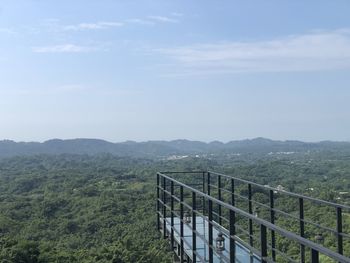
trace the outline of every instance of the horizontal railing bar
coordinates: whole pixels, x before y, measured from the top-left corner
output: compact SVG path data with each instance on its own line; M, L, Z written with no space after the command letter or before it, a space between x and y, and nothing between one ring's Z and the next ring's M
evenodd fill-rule
M254 204L256 204L265 208L269 210L272 208L270 206L265 204L252 199L251 202Z
M246 230L238 224L234 224L235 227L239 229L238 230L245 234L249 236L249 234L250 236L249 231Z
M338 232L334 229L324 226L321 225L317 223L315 223L304 218L305 219L301 219L298 217L278 209L274 208L273 207L272 211L276 212L292 219L297 220L295 221L300 221L305 223L310 224L314 226L333 233L334 234L338 234Z
M350 240L350 235L345 233L339 233L339 235L344 236L342 237L349 238Z
M339 233L334 229L327 227L321 225L305 219L301 219L297 217L287 213L278 209L271 209L274 211L292 219L306 223L330 232L335 235L340 235L347 238L350 238L350 235L349 235L345 233ZM213 214L227 222L229 222L230 221L226 218L213 211ZM162 203L164 202L160 199L158 199L159 202L163 205L164 205L170 210L170 206L169 205ZM187 208L191 209L191 206L184 202L183 203ZM179 203L181 203L180 200Z
M235 193L234 194L235 196L245 200L249 201L249 198L245 196Z
M194 174L203 173L207 173L207 171L166 171L164 172L158 172L161 174Z
M290 192L289 191L279 190L270 186L264 186L257 183L256 183L232 176L219 173L211 171L207 171L211 174L218 175L238 181L248 184L250 184L267 190L271 190L291 196L299 198L304 198L302 199L312 201L314 202L335 207L343 208L349 210L350 210L350 206L334 203L328 201L322 200L307 196Z
M203 186L203 184L201 183L197 183L199 184L187 184L190 186Z
M219 187L213 184L208 184L209 186L214 188L218 189Z
M288 213L276 208L271 209L269 206L253 200L250 200L254 203L278 213L283 215L286 217L309 224L327 231L332 233L336 235L340 235L347 238L350 238L350 235L349 235L345 233L339 233L334 229L330 228L308 220L306 219L301 219L298 217ZM224 217L213 211L213 214L223 219L227 222L229 222L229 220ZM172 194L169 191L165 190L161 187L159 187L159 189L165 192L170 195ZM191 209L191 206L189 205L185 202L182 203L188 208ZM180 204L181 203L180 199L175 196L172 197L177 200ZM237 196L247 199L246 197L235 194ZM162 199L157 199L159 200L161 204L163 204ZM170 208L166 204L166 207Z
M349 235L345 233L339 233L334 229L315 223L306 219L301 219L298 217L283 211L275 208L271 209L270 206L254 200L250 200L254 205L255 204L256 204L270 210L274 211L283 215L290 218L307 223L312 225L323 229L333 233L337 235L338 234L344 237L350 238L350 235ZM240 198L247 200L249 200L248 198L244 196L240 195L236 193L233 193L234 195ZM224 188L219 188L223 191L232 194L232 193L231 191ZM216 185L210 184L208 185L214 188L219 189ZM213 212L216 216L220 216L217 213ZM222 218L227 221L228 221L226 218L222 217L220 218Z
M165 203L161 200L158 201L164 206L169 209L169 213L171 209L171 207L169 205L165 204L163 204Z
M214 211L212 211L213 214L222 219L228 223L229 223L229 220L228 219L224 217L219 215L219 214Z
M220 190L227 193L232 194L232 191L224 188L220 188Z
M192 209L192 206L191 206L184 201L183 203L179 198L178 199L175 195L171 195L171 193L163 188L161 187L159 187L160 189L161 190L169 195L170 195L177 201L178 201L179 204L181 204L181 203L187 207L187 208ZM163 203L162 200L158 199L161 203Z
M180 204L183 204L187 209L191 210L192 208L193 207L185 202L180 202Z
M324 247L317 244L294 233L287 231L280 227L262 219L248 213L242 210L224 202L206 194L194 188L190 187L185 184L178 181L164 174L158 173L161 176L175 183L180 185L206 199L210 200L219 205L237 213L253 221L258 224L266 226L269 229L274 231L287 238L297 242L307 247L317 251L335 260L340 262L349 263L349 259L346 257L337 253L336 253L329 249ZM218 175L222 175L217 173L216 173Z
M260 202L253 200L251 200L252 203L263 207L269 210L271 210L278 213L295 220L305 222L303 223L307 223L322 229L333 233L334 234L338 234L338 233L335 229L330 228L319 224L308 220L306 219L301 219L298 217L288 213L276 208L272 208L269 206ZM339 234L345 237L349 237L350 239L350 235L348 235L345 233L339 233Z
M162 213L159 211L157 211L157 215L158 214L163 218L164 217ZM180 218L179 214L178 214L174 211L173 210L173 214L177 216L176 217Z
M300 198L322 204L329 205L334 207L338 207L350 210L350 206L349 206L342 204L333 203L328 201L322 200L315 198L283 190L279 190L276 188L269 186L260 185L260 184L240 178L235 177L231 175L228 175L211 171L173 171L175 172L169 171L165 171L167 172L160 172L160 174L197 174L208 173L221 176L228 179L233 179L240 182L253 185L267 190L272 190L291 196Z
M167 208L169 213L171 212L171 206L167 205L169 204L164 204L164 202L162 200L158 199L161 204L162 205L163 205ZM179 209L176 209L172 210L173 212L177 211L181 211ZM189 208L192 212L193 209L190 207ZM188 204L184 203L182 204L186 205ZM196 209L195 211L197 211ZM200 207L199 208L200 210Z

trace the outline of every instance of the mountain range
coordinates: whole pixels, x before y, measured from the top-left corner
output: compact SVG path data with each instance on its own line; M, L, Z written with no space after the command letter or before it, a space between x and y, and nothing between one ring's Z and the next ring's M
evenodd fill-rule
M95 139L74 139L66 140L54 139L43 142L16 142L9 140L0 141L0 158L22 155L53 154L85 154L92 155L106 153L122 156L151 157L177 155L202 154L215 153L259 153L282 152L299 152L323 150L350 150L350 142L341 142L325 141L313 143L298 141L280 141L263 138L250 139L233 141L225 143L218 141L207 143L199 141L182 140L164 141L155 141L139 142L129 141L118 143L114 143L103 140Z

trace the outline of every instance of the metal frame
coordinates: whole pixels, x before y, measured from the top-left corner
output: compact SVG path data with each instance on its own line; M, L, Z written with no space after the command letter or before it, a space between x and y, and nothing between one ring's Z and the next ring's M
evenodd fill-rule
M350 211L350 207L321 200L285 191L280 191L272 187L264 186L242 179L210 171L197 171L195 172L169 172L157 173L157 225L159 230L162 230L164 238L167 238L166 228L167 208L170 213L171 234L170 235L172 247L174 249L174 216L180 217L180 262L189 262L189 255L185 255L184 248L184 208L188 209L191 213L193 220L191 225L192 233L192 244L185 243L193 249L191 257L196 260L212 263L214 251L213 236L213 228L222 228L224 235L229 239L230 253L229 258L226 262L235 262L235 242L239 242L253 253L259 256L262 263L272 262L276 262L276 254L284 252L276 250L276 234L277 234L300 245L300 262L305 263L305 251L310 249L311 263L318 263L320 253L338 262L343 262L350 263L350 258L343 256L343 241L344 237L349 238L349 234L343 232L342 210ZM288 214L275 208L274 203L275 198L274 194L276 191L282 194L299 199L299 233L293 233L275 225L276 213L286 214L291 218L296 219L295 215ZM330 229L304 219L304 200L311 201L320 204L327 205L336 209L336 229ZM310 223L321 229L331 231L337 236L337 252L331 250L323 246L305 238L305 223ZM269 192L269 206L265 207L270 210L270 222L253 215L252 186L256 187L263 188ZM197 237L202 238L196 230L196 216L200 216L208 221L209 231L209 240L204 240L209 248L209 261L205 261L197 252ZM248 184L248 212L241 210L235 206L236 196L240 197L235 191L235 182ZM170 176L176 174L201 174L201 184L194 184L201 186L200 190L177 180ZM236 216L249 220L248 226L249 245L237 238L236 234L240 227L236 223ZM253 241L253 223L260 227L260 235ZM230 204L222 200L222 192L229 192L231 196ZM228 179L230 184L230 191L224 188L223 189L222 178ZM222 208L229 210L229 220L222 217ZM180 213L178 216L174 209L174 201L178 202L180 207ZM185 198L184 191L190 195L191 204L186 203ZM229 229L225 230L222 225L222 219L229 225ZM197 209L197 200L201 199L202 210ZM217 198L213 196L212 187L217 187ZM219 217L218 224L213 218L214 215ZM213 211L214 204L218 209L218 213ZM214 185L213 177L216 177L217 186ZM179 188L179 197L174 188ZM267 236L270 231L271 243ZM167 204L170 198L170 206ZM290 262L296 262L291 259ZM170 192L168 189L170 185Z

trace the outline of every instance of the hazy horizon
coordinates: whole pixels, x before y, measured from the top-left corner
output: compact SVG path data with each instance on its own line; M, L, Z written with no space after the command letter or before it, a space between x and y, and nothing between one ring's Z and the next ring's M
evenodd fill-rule
M42 143L53 140L61 140L65 141L74 140L99 140L108 142L113 143L120 143L131 142L142 143L147 142L162 141L166 141L166 142L182 140L189 141L208 143L215 142L220 142L225 144L234 141L243 141L247 140L264 139L275 141L280 141L284 142L289 141L297 141L307 143L317 143L329 141L332 142L341 142L350 143L350 141L346 141L328 140L327 139L318 141L307 141L296 139L278 139L263 137L257 137L245 138L235 139L224 141L215 139L206 141L195 139L182 138L168 139L163 139L137 140L132 140L112 141L107 139L99 138L77 137L75 138L53 138L47 139L40 141L31 140L25 141L9 139L8 138L0 139L0 143L2 141L12 141L16 143Z
M159 139L168 140L184 138L209 142L214 139L225 141L262 137L280 140L292 139L304 141L350 141L350 28L350 1L277 1L223 1L219 4L206 0L199 3L185 1L155 0L133 1L71 1L63 0L58 2L29 0L5 1L0 2L0 138L8 138L17 141L43 141L53 138L101 138L114 142L130 140L143 141Z

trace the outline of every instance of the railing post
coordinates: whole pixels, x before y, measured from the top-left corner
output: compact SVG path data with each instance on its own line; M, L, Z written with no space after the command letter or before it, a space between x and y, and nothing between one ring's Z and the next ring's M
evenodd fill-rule
M300 236L303 237L305 236L305 231L304 214L304 202L303 198L299 198L299 220ZM300 255L301 261L299 262L304 263L305 261L305 246L301 244L300 247Z
M222 185L221 181L221 177L222 176L218 175L218 198L221 202L222 200L222 191L221 189ZM221 226L222 224L222 217L221 219L222 213L222 209L220 204L218 204L218 209L219 219L218 221Z
M210 172L208 172L207 175L207 193L210 197L211 192L210 185L211 182L210 177Z
M157 212L157 229L159 232L160 228L160 202L159 204L160 196L160 188L159 190L160 184L160 176L158 172L157 175L157 208L156 206Z
M229 241L230 251L230 262L233 263L235 262L235 256L236 252L235 239L232 237L234 237L236 233L235 232L235 212L231 210L230 211L230 216L229 227L230 237Z
M267 263L267 233L266 226L261 224L260 227L261 246L261 263Z
M235 182L233 178L231 180L231 202L232 206L235 206Z
M206 193L205 188L205 172L203 172L202 175L202 192L205 193ZM206 204L205 203L205 199L203 195L202 200L202 212L204 216L205 214L205 208Z
M166 187L166 179L165 177L161 178L163 179L163 196L162 194L163 198L163 238L165 239L167 238L166 227L166 191L165 193Z
M252 203L252 188L251 184L248 184L248 210L250 214L253 214ZM249 219L249 223L248 227L249 231L249 243L253 248L253 223L252 219Z
M273 225L275 223L275 219L274 204L274 194L273 190L271 190L269 191L270 207L270 221ZM276 261L276 253L275 249L276 245L275 231L272 230L271 233L271 241L272 253L272 257L273 261Z
M183 242L184 234L184 225L183 221L184 213L184 207L183 203L184 199L183 194L183 186L180 186L180 262L183 263L184 261L184 240Z
M319 252L317 250L311 249L311 263L319 263Z
M174 226L174 183L175 182L171 181L171 190L170 188L171 194L171 247L173 251L174 248L174 228L173 230Z
M236 250L235 241L233 238L233 235L234 237L236 233L235 224L235 212L231 210L230 211L230 220L229 224L230 238L230 262L233 263L234 263L236 258L235 254ZM234 179L231 179L231 205L234 206L235 206L235 197L234 192L235 190Z
M212 222L213 220L213 207L212 200L209 200L208 203L208 229L209 249L209 263L213 263L213 228Z
M343 239L342 234L341 236L343 230L342 221L342 211L341 207L337 207L337 243L338 253L342 255L343 255Z
M196 233L196 193L194 192L192 192L192 253L193 251L192 258L194 263L196 262L196 252L197 248L196 241L197 236Z

